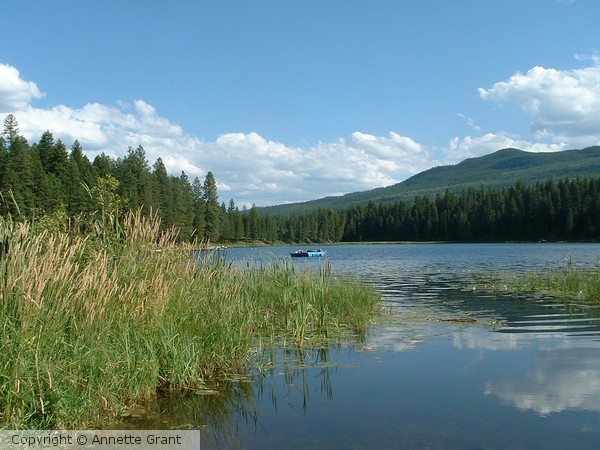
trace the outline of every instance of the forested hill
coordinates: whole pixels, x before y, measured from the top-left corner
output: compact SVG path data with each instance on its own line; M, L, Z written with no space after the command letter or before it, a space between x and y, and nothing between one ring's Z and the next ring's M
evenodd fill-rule
M279 215L307 212L318 208L329 209L340 209L365 204L371 201L377 203L382 202L387 203L399 200L413 200L415 196L434 196L443 192L447 189L456 194L464 192L468 187L501 188L512 186L519 180L529 185L549 179L580 178L600 178L600 145L581 149L547 153L534 153L512 148L503 149L485 156L467 159L456 165L440 166L422 172L400 183L388 187L298 203L259 208L260 214Z

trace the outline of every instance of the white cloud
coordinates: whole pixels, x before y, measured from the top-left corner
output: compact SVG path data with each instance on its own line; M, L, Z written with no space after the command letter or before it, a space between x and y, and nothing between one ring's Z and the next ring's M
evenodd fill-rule
M501 351L514 350L523 347L523 341L527 337L522 337L518 334L514 333L499 333L491 332L486 328L473 326L465 328L458 328L452 333L451 338L454 346L461 349L465 348L472 349L492 351L503 350Z
M537 352L536 361L536 366L527 373L524 377L499 381L488 381L485 391L486 395L494 395L522 410L532 410L541 415L548 415L566 410L600 411L600 363L597 357L597 347L592 348L579 348L555 349Z
M171 174L177 175L183 170L191 178L198 176L202 178L209 169L215 174L223 201L233 198L239 205L250 206L253 202L260 206L301 201L391 185L433 165L426 150L412 139L393 133L383 137L356 132L347 139L340 139L332 143L320 143L308 148L293 147L266 139L256 133L230 133L221 135L214 142L206 142L195 136L185 133L180 126L159 115L153 106L137 99L132 106L122 102L115 106L108 106L95 103L76 109L62 105L49 109L34 108L28 105L20 110L14 110L22 133L31 143L37 141L46 130L50 130L56 139L61 138L68 146L77 138L91 158L102 152L114 158L125 155L128 148L143 145L151 165L160 156Z
M103 129L100 113L104 113L107 108L97 104L87 106L81 110L77 111L64 106L58 106L47 110L28 107L22 110L14 111L20 126L21 133L29 140L37 140L46 130L50 130L56 137L60 137L66 142L71 142L76 139L85 144L89 151L109 145L110 139L110 134L107 129Z
M20 110L28 106L32 99L38 99L44 96L35 83L26 81L21 79L19 71L14 67L0 63L0 113L9 113L16 110Z
M135 100L132 104L120 101L114 107L91 102L78 109L60 105L50 109L33 108L29 101L42 95L34 84L21 80L18 70L4 65L4 72L0 72L0 86L12 86L7 91L19 93L19 101L5 102L8 112L15 113L23 135L32 142L37 141L46 130L50 130L56 139L61 138L68 146L77 138L91 158L102 152L112 157L124 156L129 147L144 146L150 165L160 156L170 172L177 176L183 169L191 179L196 176L203 177L209 169L216 175L222 200L233 198L238 203L263 205L302 201L391 185L441 162L432 160L428 149L408 137L392 132L387 136L378 136L356 131L347 139L339 139L334 142L322 142L306 148L294 147L266 139L256 133L229 133L221 135L214 142L208 142L187 133L178 125L161 116L153 106L140 99ZM17 98L5 94L5 98Z
M465 120L469 127L471 127L474 131L479 132L481 131L481 127L476 123L474 119L468 117L462 113L457 113L457 116L462 119Z
M255 192L257 197L263 197L267 203L280 203L300 201L390 185L431 166L426 152L416 142L391 132L389 137L381 137L355 132L348 140L342 139L332 143L320 143L308 148L290 147L281 143L267 140L255 133L231 133L222 135L213 143L198 143L195 152L209 159L206 163L216 175L223 174L229 187L235 184L245 192Z
M547 415L566 410L600 411L600 361L597 357L597 343L563 338L561 332L555 334L546 333L547 345L540 339L540 347L536 355L535 364L525 375L513 378L492 380L486 383L485 395L494 395L521 410L531 410L541 415ZM486 351L510 351L528 347L531 335L527 333L494 333L485 328L474 326L456 330L450 338L456 348L465 348Z
M237 204L249 206L254 202L259 206L302 201L392 185L433 166L458 162L466 158L485 155L506 147L514 147L531 151L557 151L581 137L588 138L599 129L598 83L600 79L598 65L577 71L564 72L548 69L536 68L524 75L516 74L508 82L497 83L489 90L479 90L483 99L519 102L532 115L538 134L550 133L555 140L553 144L532 143L508 133L489 133L478 136L455 137L443 148L429 147L392 131L385 136L378 136L359 131L333 142L322 142L306 147L296 147L269 140L256 133L226 133L209 143L186 132L177 124L160 115L155 107L140 99L130 103L121 101L112 106L91 102L80 108L59 105L47 110L31 106L31 100L44 96L36 84L22 79L17 68L0 64L0 112L15 114L22 134L31 142L36 142L47 129L68 146L77 138L91 158L102 152L114 158L125 155L129 147L144 146L150 165L160 156L171 174L178 175L183 171L192 179L196 176L203 178L209 169L215 174L222 201L234 199ZM460 114L478 133L479 129L472 119ZM582 123L574 123L576 118L582 119Z
M498 150L506 148L515 148L532 152L552 152L564 150L566 146L564 143L548 144L544 143L533 143L507 133L487 133L481 136L454 137L442 151L444 155L444 161L448 164L455 164L467 158L477 157L492 153Z
M389 132L389 137L379 137L355 131L351 137L351 144L359 148L370 151L374 156L385 159L390 158L397 160L407 157L413 159L418 158L421 156L426 157L428 156L421 145L410 138L399 135L393 132Z
M554 142L561 143L565 142L572 147L583 147L600 143L600 65L597 57L590 57L595 64L585 68L569 70L560 70L535 66L525 74L516 73L507 80L496 83L489 89L480 88L479 93L482 99L500 102L513 102L521 106L532 119L531 128L538 138L551 137Z

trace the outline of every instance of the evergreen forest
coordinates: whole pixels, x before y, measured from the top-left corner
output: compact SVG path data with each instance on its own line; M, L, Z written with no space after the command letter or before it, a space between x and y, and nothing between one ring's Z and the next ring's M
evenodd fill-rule
M177 228L179 241L227 243L245 240L272 243L316 243L378 241L480 241L600 240L600 178L564 178L529 184L520 181L508 188L482 188L469 187L459 194L448 191L434 196L418 195L411 201L375 202L338 209L320 209L285 215L266 215L254 206L240 210L232 199L226 204L219 201L215 177L210 170L202 180L196 177L191 181L184 171L178 176L169 175L160 157L150 166L142 146L128 149L126 156L114 159L102 153L90 161L77 140L68 148L60 139L55 140L50 130L43 133L38 142L30 143L20 135L16 118L9 114L4 121L4 130L0 139L0 216L32 220L42 226L85 233L90 223L99 215L123 216L129 210L138 210L147 215L154 211L160 216L162 229Z

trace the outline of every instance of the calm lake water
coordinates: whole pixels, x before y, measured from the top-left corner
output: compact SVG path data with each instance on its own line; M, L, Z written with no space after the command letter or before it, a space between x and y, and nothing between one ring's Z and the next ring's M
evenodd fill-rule
M362 341L347 345L332 345L329 349L301 354L274 349L275 367L254 373L249 381L224 383L218 396L189 396L164 398L156 405L161 427L202 427L202 448L380 449L384 448L481 449L573 449L600 448L600 311L547 298L525 298L504 293L500 282L498 294L481 289L491 273L500 278L525 270L541 271L574 265L588 267L600 264L600 244L407 244L399 245L351 245L326 247L333 274L351 274L376 287L391 314L389 324L372 327ZM288 258L292 247L229 249L227 258L237 264L259 263ZM301 268L318 268L323 259L295 258L291 263ZM472 324L454 321L466 317L477 319Z

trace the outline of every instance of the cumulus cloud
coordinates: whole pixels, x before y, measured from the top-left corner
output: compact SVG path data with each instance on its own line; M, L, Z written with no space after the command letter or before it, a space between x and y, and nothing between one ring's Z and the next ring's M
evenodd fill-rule
M306 148L290 146L264 138L256 133L227 133L210 142L185 132L181 127L159 114L155 108L140 98L131 103L120 101L114 106L92 103L76 109L62 104L49 109L34 108L30 101L43 95L35 84L21 79L18 70L10 66L0 66L0 104L5 112L16 114L22 134L31 142L36 142L47 129L69 145L77 138L91 159L102 152L114 158L125 156L129 147L143 146L151 165L160 156L171 174L177 175L183 171L191 178L197 176L203 178L209 169L215 174L222 200L234 199L238 204L250 206L253 202L260 206L308 200L391 185L436 164L427 148L407 137L391 132L386 136L377 136L358 131L334 142L322 142Z
M598 101L599 65L576 71L562 72L551 69L535 68L524 75L519 74L486 90L480 90L481 97L487 100L519 102L531 115L538 135L550 134L556 139L554 144L531 143L509 133L488 133L476 136L455 137L443 148L428 146L393 131L382 137L357 130L346 137L305 147L297 147L270 140L256 133L226 133L209 142L184 131L181 126L160 115L154 106L140 99L129 102L118 101L112 106L91 102L79 108L61 105L48 109L35 108L31 101L44 95L35 83L23 80L18 70L10 66L0 64L0 113L15 113L22 134L31 142L36 142L47 129L69 145L77 138L91 159L102 152L114 158L125 156L129 147L144 146L150 165L160 156L171 174L177 175L184 171L192 179L196 176L203 178L209 169L215 174L221 200L234 199L238 205L259 206L303 201L392 185L433 166L458 162L466 158L484 155L506 147L515 147L531 151L555 151L564 149L563 137L571 143L580 138L589 141L597 132L600 118ZM474 120L462 115L476 132L480 131Z
M31 100L41 98L45 95L39 89L35 83L23 80L20 75L19 71L14 67L4 64L0 64L0 113L9 113L16 110L20 110L28 106Z
M600 360L596 357L597 345L593 342L573 340L559 340L562 336L558 331L553 337L552 344L541 344L535 359L535 366L522 376L499 380L492 380L486 383L485 394L495 396L521 410L530 410L544 416L567 410L600 411ZM529 347L527 341L531 339L531 335L524 333L495 333L481 327L470 327L455 331L451 338L455 347L487 351L511 351Z
M202 154L209 159L213 172L223 174L229 186L237 185L237 191L249 194L253 192L269 203L281 203L307 200L390 185L431 166L427 152L411 139L392 133L387 137L380 137L355 131L349 139L340 139L332 143L321 142L308 148L292 147L266 139L255 133L231 133L219 136L213 143L198 143L195 153Z
M176 175L183 171L191 178L198 176L202 178L209 169L215 174L222 200L233 198L238 204L249 206L255 202L258 206L301 201L391 185L432 166L428 151L410 138L393 133L383 137L356 132L347 139L340 139L332 143L320 143L308 148L294 147L266 139L256 133L230 133L222 135L212 142L206 142L195 136L185 133L181 127L158 114L154 107L141 100L137 100L131 105L122 103L117 106L88 104L78 109L62 105L46 110L29 106L15 112L22 134L34 143L46 130L50 130L56 139L60 138L68 145L77 138L90 157L103 153L115 158L124 155L129 147L143 146L151 164L160 156L169 171Z
M444 155L444 161L449 164L455 164L467 158L477 157L492 153L500 149L509 148L516 148L527 151L534 152L552 152L564 150L567 145L563 143L549 144L537 142L537 143L528 141L507 133L488 133L478 136L454 137L442 151Z
M555 143L567 143L572 146L588 146L600 143L600 65L597 57L592 59L593 65L579 69L561 70L537 66L524 73L516 73L507 80L496 83L489 89L479 88L479 94L482 99L498 102L512 102L518 104L531 118L531 128L538 138L550 137Z

